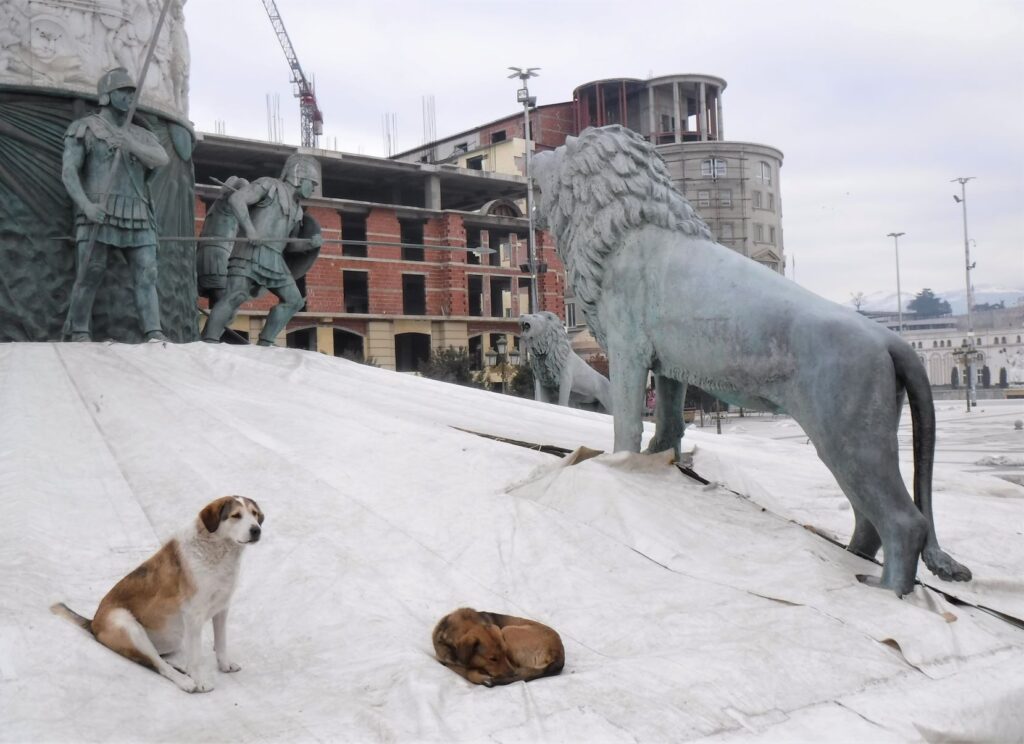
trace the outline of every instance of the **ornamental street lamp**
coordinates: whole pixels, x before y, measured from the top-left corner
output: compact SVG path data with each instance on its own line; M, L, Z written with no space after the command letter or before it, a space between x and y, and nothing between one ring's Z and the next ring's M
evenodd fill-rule
M896 263L897 294L898 302L898 320L899 332L901 335L903 331L902 298L900 284L899 254L898 249L898 238L906 234L903 232L892 232L887 235L894 238Z
M533 191L531 161L531 139L529 109L536 106L536 98L529 95L528 84L528 79L537 76L537 71L541 68L528 68L508 67L512 72L508 79L519 78L522 82L522 87L517 90L517 101L523 103L524 117L525 163L525 176L527 184L527 203L526 207L528 223L528 260L527 265L531 279L530 292L531 312L539 312L537 281L538 267L536 261L533 210Z
M508 366L518 366L521 354L515 348L508 350L507 340L504 334L500 334L496 340L492 349L485 354L488 366L492 367L500 365L500 369L502 385L502 394L507 393L508 371Z
M972 377L973 371L973 360L982 354L974 348L974 344L973 335L967 339L963 340L961 346L952 352L953 356L959 360L964 366L965 370L965 375L968 379L965 382L965 392L967 412L971 413L972 401L974 396L973 381Z

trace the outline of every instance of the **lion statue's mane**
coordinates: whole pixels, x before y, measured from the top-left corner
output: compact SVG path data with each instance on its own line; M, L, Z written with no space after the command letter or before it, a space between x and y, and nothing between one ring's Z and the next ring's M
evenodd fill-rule
M628 232L651 224L691 236L712 240L710 230L673 185L663 160L659 157L651 157L652 147L634 131L616 125L599 129L587 129L578 137L566 138L561 182L542 187L540 206L558 246L558 251L566 267L567 279L596 339L605 348L604 331L594 309L600 297L605 263ZM537 157L535 172L539 182L543 183L543 157Z
M611 395L609 380L591 367L572 350L569 338L560 318L553 313L546 311L539 313L520 316L521 339L529 352L529 362L535 378L537 399L568 406L570 399L575 403L598 403L606 412L611 412Z
M562 371L572 354L571 343L559 319L551 313L533 315L534 323L540 327L540 332L530 337L527 343L530 353L530 366L537 381L544 387L557 389ZM554 321L546 317L550 314Z

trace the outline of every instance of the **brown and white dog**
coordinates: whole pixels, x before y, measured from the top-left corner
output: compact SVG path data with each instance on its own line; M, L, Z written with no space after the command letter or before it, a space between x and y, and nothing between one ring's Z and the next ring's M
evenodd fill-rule
M213 684L203 672L200 660L200 644L203 626L209 619L213 621L215 655L220 672L236 672L241 668L227 658L226 622L229 603L236 584L242 548L260 539L264 514L254 500L239 496L225 496L210 503L201 510L197 518L170 540L155 554L114 586L102 600L92 621L77 614L62 603L52 605L51 610L93 633L98 641L124 656L160 673L186 692L205 692L213 689ZM162 657L174 654L174 666Z
M527 619L488 612L481 612L468 608L460 608L442 618L435 627L432 636L436 659L472 683L488 686L501 685L559 674L564 667L564 648L558 633L546 625Z

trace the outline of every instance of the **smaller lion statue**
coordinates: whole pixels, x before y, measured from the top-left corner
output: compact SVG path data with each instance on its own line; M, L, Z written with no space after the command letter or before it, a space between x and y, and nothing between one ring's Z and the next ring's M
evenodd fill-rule
M521 330L521 338L530 354L530 364L536 383L536 400L566 406L571 402L577 404L598 404L603 412L612 412L609 380L594 369L573 351L566 331L560 319L553 313L545 311L540 313L521 315L518 320Z

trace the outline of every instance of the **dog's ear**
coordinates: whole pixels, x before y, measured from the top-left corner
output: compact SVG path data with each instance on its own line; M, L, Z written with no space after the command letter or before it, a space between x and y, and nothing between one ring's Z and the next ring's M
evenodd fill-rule
M247 497L238 497L240 498L255 511L256 517L258 524L262 525L264 518L264 514L255 500Z
M215 532L218 528L220 523L226 518L233 504L233 497L227 496L215 500L204 507L199 513L199 517L207 531L211 533Z
M476 653L479 646L479 639L470 634L465 634L455 643L455 654L456 658L461 665L468 667L470 662Z

